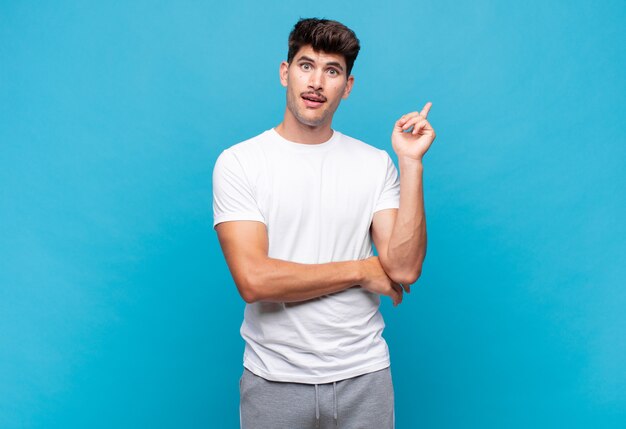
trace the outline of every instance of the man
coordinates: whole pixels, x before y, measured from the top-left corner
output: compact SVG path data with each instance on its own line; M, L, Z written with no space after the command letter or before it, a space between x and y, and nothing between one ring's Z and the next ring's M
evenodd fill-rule
M387 152L331 129L332 118L341 100L348 97L355 81L351 71L361 45L352 30L334 20L300 19L289 36L288 60L280 64L280 82L286 88L287 104L281 124L221 152L213 171L214 227L233 279L246 304L241 334L246 342L240 388L240 421L243 429L314 428L394 428L394 398L388 347L381 334L385 325L379 310L380 295L388 295L397 306L419 276L426 249L426 229L422 187L422 158L436 136L426 118L432 103L427 103L422 111L403 115L393 126L392 146L398 157L400 177ZM372 256L372 240L380 256Z

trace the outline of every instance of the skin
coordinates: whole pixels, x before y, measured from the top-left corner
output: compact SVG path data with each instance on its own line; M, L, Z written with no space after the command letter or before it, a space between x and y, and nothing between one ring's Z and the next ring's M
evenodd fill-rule
M310 44L301 48L290 63L283 61L280 65L279 75L281 84L287 89L286 93L287 103L283 120L275 129L282 136L291 141L307 144L316 144L326 142L332 135L332 118L342 99L348 98L354 82L354 76L346 76L347 67L343 55L314 51ZM307 93L314 93L327 99L320 108L307 107L301 96Z
M432 102L427 102L420 112L415 111L404 115L394 124L394 128L392 132L392 146L399 159L405 158L411 161L416 161L421 162L424 155L430 147L436 136L435 131L427 120L427 116L432 106Z
M372 237L380 257L369 258L364 265L370 270L369 275L380 280L362 286L374 291L392 297L395 306L402 301L404 289L410 294L410 285L419 278L423 261L425 257L427 239L423 195L422 176L423 170L422 159L435 138L435 132L426 118L433 104L429 101L420 112L416 111L405 114L394 124L391 137L392 147L398 158L401 174L401 209L387 209L375 213L371 228ZM290 63L282 61L279 72L281 84L287 89L287 104L283 121L276 127L276 131L288 140L308 144L317 144L327 141L332 135L332 118L342 99L348 98L354 83L354 77L346 75L346 64L343 55L314 50L309 44L301 48ZM327 100L320 108L307 107L302 97L306 93L313 93ZM387 274L381 277L380 268Z
M386 272L410 294L410 284L415 283L421 274L421 269L426 252L427 236L423 194L423 168L422 159L436 137L435 132L427 119L432 103L428 101L420 112L415 111L404 115L394 123L391 138L393 148L398 158L400 173L400 208L383 210L374 214L371 230L373 240L379 252L383 266Z
M371 229L372 239L380 255L361 260L336 262L315 265L300 264L268 258L268 238L264 223L252 221L237 221L223 222L217 225L218 237L228 264L242 297L249 303L257 301L293 302L309 299L358 285L372 292L390 297L396 306L402 302L404 289L410 293L410 284L415 282L419 276L426 249L426 231L422 185L422 158L436 136L426 118L432 104L428 102L421 112L412 112L402 116L394 125L391 145L398 156L400 171L400 208L381 210L374 214ZM274 129L283 137L291 141L304 144L320 144L332 137L332 118L342 99L348 98L354 84L354 77L346 75L346 64L343 55L314 51L311 46L303 46L290 63L282 62L279 70L280 82L286 89L287 102L283 121ZM325 102L317 108L307 106L301 96L309 92L324 98Z
M342 99L348 98L354 83L354 76L347 76L347 66L343 55L316 51L309 45L304 45L289 63L285 61L280 64L279 74L281 83L286 89L286 107L283 121L275 129L282 136L291 141L307 144L318 144L327 141L332 135L332 119ZM387 275L379 258L375 256L359 261L362 274L361 286L375 293L390 296L395 305L401 304L402 298L402 287ZM317 108L307 106L302 96L311 92L325 99L323 105Z

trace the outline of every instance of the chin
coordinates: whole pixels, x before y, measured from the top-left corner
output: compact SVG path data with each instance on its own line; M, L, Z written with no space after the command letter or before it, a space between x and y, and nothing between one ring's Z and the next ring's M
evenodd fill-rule
M305 125L312 127L318 127L323 125L326 121L326 117L324 116L315 119L309 118L303 115L294 115L298 122Z
M325 121L322 120L318 121L302 120L298 120L303 124L312 127L319 127L323 125L324 125Z
M323 125L327 122L328 118L328 110L326 109L322 111L313 111L318 114L312 117L308 115L309 111L306 107L300 108L295 100L288 99L287 107L290 112L292 117L298 122L303 125L311 127L319 127Z

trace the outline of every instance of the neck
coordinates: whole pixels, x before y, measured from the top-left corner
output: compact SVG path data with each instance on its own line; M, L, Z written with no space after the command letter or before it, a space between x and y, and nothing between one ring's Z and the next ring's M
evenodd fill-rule
M283 121L275 127L276 132L284 138L293 142L307 144L319 144L327 141L333 136L333 131L331 128L331 123L326 123L315 126L311 126L303 124L290 115L287 108Z

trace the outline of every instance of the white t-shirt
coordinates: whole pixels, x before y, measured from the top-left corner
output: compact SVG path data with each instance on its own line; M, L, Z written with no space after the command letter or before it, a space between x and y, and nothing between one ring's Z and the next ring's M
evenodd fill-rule
M328 141L320 144L302 144L286 140L272 128L255 137L231 146L219 155L213 170L213 200L214 226L223 221L252 220L266 224L269 243L268 257L301 263L312 264L363 259L373 256L370 228L374 211L399 207L399 174L387 152L336 131ZM382 335L385 324L379 309L380 296L359 286L305 301L277 303L273 302L257 302L246 305L240 333L246 342L243 365L251 371L267 380L315 384L332 382L383 369L390 365L388 346Z

